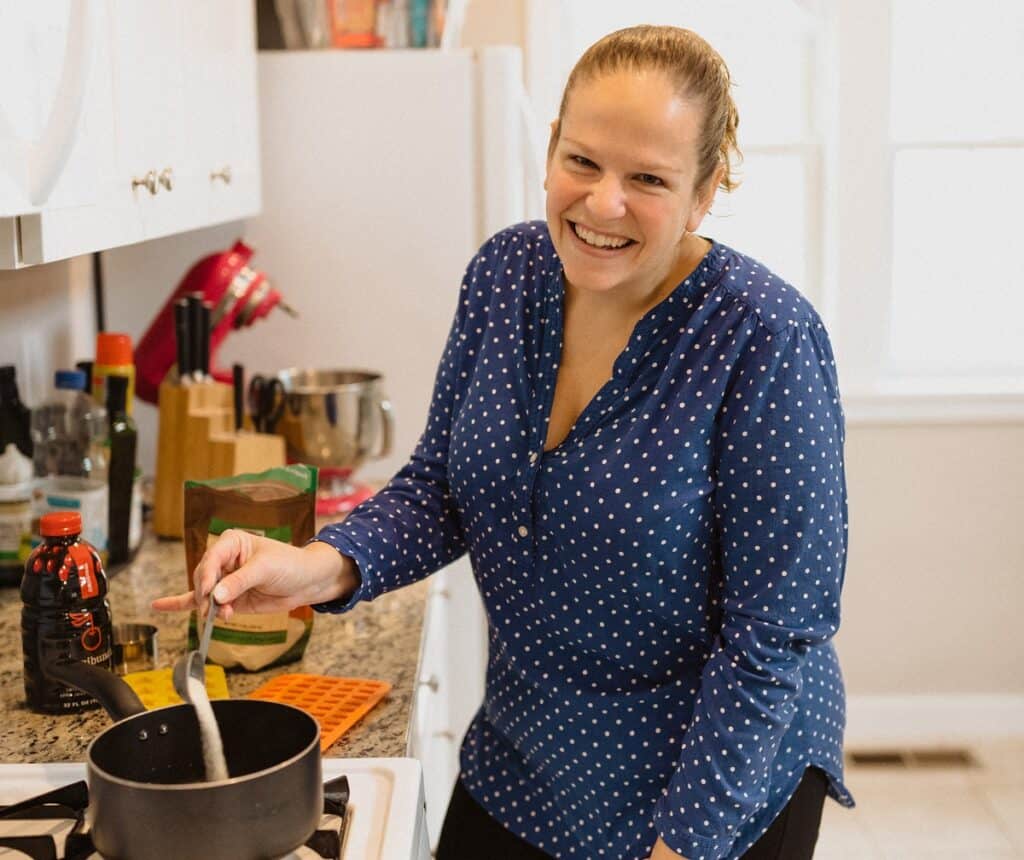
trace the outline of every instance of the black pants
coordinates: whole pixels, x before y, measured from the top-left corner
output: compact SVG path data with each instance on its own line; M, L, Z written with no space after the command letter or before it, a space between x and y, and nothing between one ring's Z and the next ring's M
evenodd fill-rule
M461 784L457 781L446 815L435 860L474 860L479 857L491 860L550 860L550 856L509 832L482 809ZM823 771L813 767L806 770L792 798L761 838L744 854L742 860L811 860L817 839L827 786L827 778Z

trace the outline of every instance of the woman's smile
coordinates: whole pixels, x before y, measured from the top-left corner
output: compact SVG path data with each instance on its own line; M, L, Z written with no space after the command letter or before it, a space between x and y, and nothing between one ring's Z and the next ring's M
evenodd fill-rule
M567 219L569 231L576 240L576 245L581 246L583 250L603 256L615 256L636 244L636 241L628 237L618 234L595 230L584 224Z

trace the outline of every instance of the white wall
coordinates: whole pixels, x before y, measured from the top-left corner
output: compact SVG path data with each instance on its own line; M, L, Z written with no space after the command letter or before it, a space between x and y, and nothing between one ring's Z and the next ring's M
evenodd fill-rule
M1024 539L1022 493L1024 485L1024 426L1017 424L954 424L946 425L855 425L848 428L846 453L850 512L850 551L843 600L843 617L837 645L849 689L855 693L886 694L925 693L1024 693L1024 669L1020 614L1024 601Z
M95 319L90 257L81 257L23 270L0 271L0 364L14 364L21 397L28 406L35 406L50 395L55 370L74 367L76 361L91 358L95 352Z

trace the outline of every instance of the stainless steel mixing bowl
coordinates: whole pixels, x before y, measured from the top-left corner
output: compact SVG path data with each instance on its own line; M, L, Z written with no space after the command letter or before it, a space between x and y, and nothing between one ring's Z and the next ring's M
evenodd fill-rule
M286 439L289 459L350 474L367 460L385 456L391 452L393 436L392 406L383 391L381 375L372 371L348 369L319 370L292 368L277 373L286 391L286 407L276 431Z

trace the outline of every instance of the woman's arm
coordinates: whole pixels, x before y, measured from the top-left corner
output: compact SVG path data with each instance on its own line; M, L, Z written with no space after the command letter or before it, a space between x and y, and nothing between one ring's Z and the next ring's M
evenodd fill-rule
M373 598L423 578L464 554L467 542L447 475L451 427L470 380L478 345L487 330L479 321L492 291L497 259L506 252L508 233L500 233L487 242L468 265L461 287L458 305L436 375L426 427L408 463L377 494L357 508L341 523L323 528L316 538L353 560L361 575L361 585L347 598L316 605L320 610L345 611L359 601Z
M194 591L156 599L151 606L158 611L182 611L204 605L211 590L224 620L229 621L235 612L250 613L285 612L300 606L338 599L345 599L358 589L360 574L352 559L340 554L325 544L315 543L302 548L237 529L228 529L205 552L194 572Z
M792 721L804 681L802 669L808 650L827 642L838 630L847 541L847 508L843 456L844 430L832 353L825 330L816 319L793 322L773 333L760 319L753 324L721 412L717 437L715 507L723 580L721 607L722 626L711 656L704 667L700 687L675 774L657 806L655 824L665 843L676 851L695 858L724 857L742 824L764 804L769 784L769 772L781 740Z

